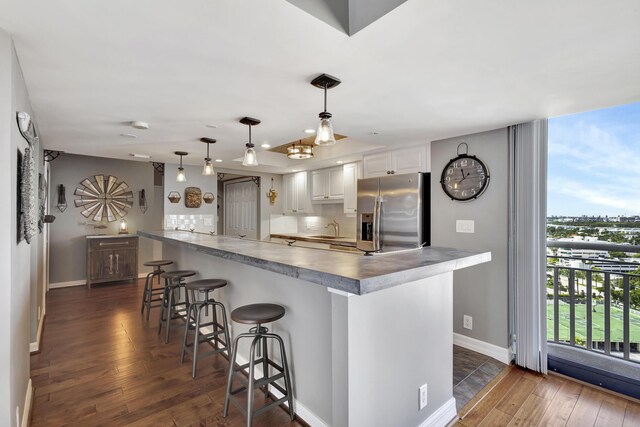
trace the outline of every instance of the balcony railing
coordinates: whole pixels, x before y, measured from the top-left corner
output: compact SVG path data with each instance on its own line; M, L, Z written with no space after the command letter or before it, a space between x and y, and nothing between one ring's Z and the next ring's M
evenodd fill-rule
M547 333L548 341L640 363L640 275L635 274L635 269L640 268L640 264L601 258L586 258L585 250L640 253L640 246L583 242L547 241L547 248L578 249L581 256L573 256L567 250L558 255L548 255L547 272ZM571 265L571 261L580 261L580 266Z

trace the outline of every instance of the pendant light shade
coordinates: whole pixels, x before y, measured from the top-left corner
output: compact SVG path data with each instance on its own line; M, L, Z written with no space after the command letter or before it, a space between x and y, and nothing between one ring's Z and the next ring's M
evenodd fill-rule
M180 157L180 161L176 178L177 183L178 182L185 182L186 180L186 175L183 166L182 161L182 157L188 155L188 153L186 152L181 151L177 151L173 153L179 156Z
M331 121L332 114L327 111L327 89L333 88L341 83L340 80L327 74L322 74L314 79L311 83L314 86L323 89L324 93L324 111L319 114L320 121L316 135L315 144L323 146L334 145L336 142Z
M216 143L216 140L214 139L204 137L200 139L200 141L207 144L207 152L204 163L202 175L208 176L215 175L215 172L211 160L209 152L209 144Z
M313 157L313 146L311 145L302 144L302 139L297 146L295 143L288 147L287 148L287 154L288 158L295 159L308 159Z
M249 142L245 146L246 148L242 164L244 166L258 166L257 156L252 141L251 127L260 124L260 120L248 117L245 117L240 120L240 123L244 124L249 126Z

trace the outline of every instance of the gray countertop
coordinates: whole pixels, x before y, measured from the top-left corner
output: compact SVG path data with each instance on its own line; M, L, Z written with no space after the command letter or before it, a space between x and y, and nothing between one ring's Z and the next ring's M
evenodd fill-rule
M475 252L450 248L430 247L397 253L368 256L359 254L291 246L274 243L221 236L214 236L184 231L138 231L138 235L226 259L351 293L361 295L421 279L491 261L491 252Z
M127 238L138 237L138 235L134 234L95 234L91 235L87 235L86 238L89 239L104 239L123 238Z

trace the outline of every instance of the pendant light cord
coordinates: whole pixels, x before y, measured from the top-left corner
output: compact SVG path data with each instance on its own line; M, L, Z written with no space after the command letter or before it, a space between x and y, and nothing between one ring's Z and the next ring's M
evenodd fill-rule
M209 151L209 145L210 145L207 141L207 154L206 158L208 159L210 158Z
M253 147L254 146L252 142L252 134L251 132L252 126L253 125L249 124L249 143L247 144L249 147Z
M182 165L182 155L180 155L180 168L184 167Z

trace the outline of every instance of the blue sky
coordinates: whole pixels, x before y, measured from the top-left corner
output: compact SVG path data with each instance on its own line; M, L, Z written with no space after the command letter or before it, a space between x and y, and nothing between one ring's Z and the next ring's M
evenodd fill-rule
M549 119L548 201L547 211L549 215L640 215L640 102L616 107Z

